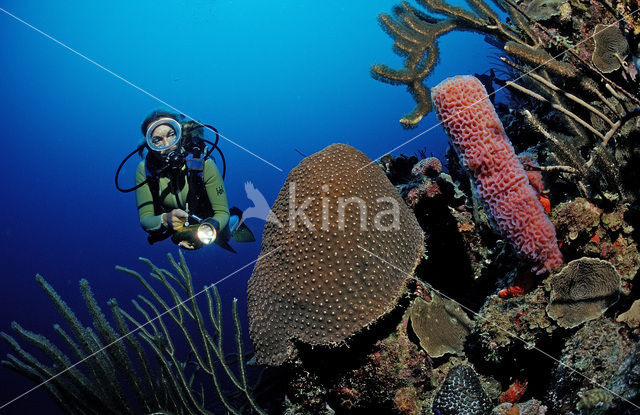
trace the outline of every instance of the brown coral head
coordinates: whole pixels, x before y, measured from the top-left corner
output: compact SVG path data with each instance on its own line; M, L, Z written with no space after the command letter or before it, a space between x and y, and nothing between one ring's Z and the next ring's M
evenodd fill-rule
M332 229L343 232L367 231L371 229L378 231L399 231L401 227L402 210L404 203L395 190L388 180L382 181L380 167L369 160L364 154L349 146L341 144L334 144L324 150L302 160L300 164L292 170L278 196L278 213L272 210L268 217L268 221L287 228L292 232L298 231L299 227L307 228L299 232L328 231ZM322 175L313 175L313 171L322 172Z
M551 288L550 301L546 309L548 316L557 321L560 326L566 328L573 328L587 321L596 319L619 299L621 277L615 269L609 262L595 258L584 257L572 261L558 273L552 276L548 282Z
M272 208L272 214L279 220L266 222L263 234L262 251L248 284L248 307L250 336L253 342L258 363L280 365L292 355L296 343L331 346L339 344L371 324L394 308L421 256L423 248L423 233L416 220L382 170L361 152L348 145L334 144L301 161L289 174Z
M593 64L603 73L610 73L620 68L621 62L626 58L629 49L628 42L617 26L610 26L599 24L594 29L594 35L595 48L592 57Z
M525 10L525 14L535 21L545 21L550 19L555 16L560 16L562 11L562 5L568 2L565 0L532 0L529 4Z
M411 327L418 338L422 347L430 357L441 357L448 353L453 354L462 354L465 341L473 326L472 322L464 311L451 300L431 294L432 300L429 302L417 297L411 309Z
M616 319L617 322L623 322L627 324L631 328L636 328L640 326L640 300L635 300L631 306L629 310L619 315Z

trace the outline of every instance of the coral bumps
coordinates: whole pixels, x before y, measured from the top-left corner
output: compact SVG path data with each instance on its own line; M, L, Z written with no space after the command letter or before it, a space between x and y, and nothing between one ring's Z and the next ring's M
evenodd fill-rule
M393 309L405 289L405 283L420 260L423 248L423 234L414 215L408 208L382 170L356 148L342 144L334 144L304 159L289 174L272 208L272 213L279 221L267 221L263 234L261 253L248 284L248 308L250 331L258 363L281 365L291 354L295 340L311 345L332 345L339 344Z
M473 369L469 366L465 365L459 365L452 368L449 372L444 382L438 391L434 399L433 404L434 413L444 415L482 415L487 414L491 411L492 405L483 389L479 380Z
M564 262L557 244L554 227L545 214L534 189L530 185L525 171L505 133L501 122L487 96L486 90L479 80L471 76L457 76L443 81L432 90L432 98L441 121L466 166L471 172L476 183L480 196L494 220L499 231L510 241L523 257L531 261L534 265L533 270L539 273L555 268Z

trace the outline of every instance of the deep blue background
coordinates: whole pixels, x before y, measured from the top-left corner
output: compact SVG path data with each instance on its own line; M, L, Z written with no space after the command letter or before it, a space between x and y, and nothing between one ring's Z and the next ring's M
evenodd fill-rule
M437 123L430 113L415 130L403 130L397 120L415 106L404 87L393 87L370 78L369 67L376 62L400 68L402 60L391 51L392 40L378 26L376 16L383 11L389 13L396 0L254 1L179 0L175 1L11 1L0 1L2 8L196 119L215 125L222 134L281 168L281 172L224 140L220 142L228 162L226 185L230 202L244 209L252 205L244 193L244 183L251 180L271 204L289 172L301 159L295 148L308 155L336 141L351 144L374 159ZM25 328L52 336L52 324L62 321L33 277L39 272L58 290L72 308L89 324L78 286L79 278L88 278L102 306L112 296L131 311L128 300L143 290L132 277L114 271L117 264L147 272L137 259L140 255L166 267L166 252L178 252L170 242L149 246L138 223L134 195L117 193L112 178L119 162L140 141L139 123L149 111L163 105L0 10L0 115L1 119L0 206L0 330L10 333L10 322L17 319ZM432 86L447 76L485 72L491 65L487 58L497 51L484 43L479 35L455 32L442 38L440 63L427 82ZM214 247L186 254L198 287L211 283L255 259L259 252L259 243L236 245L238 256ZM241 313L246 314L246 285L252 266L220 284L225 313L230 311L232 297L239 297ZM4 413L56 413L45 393L39 389L0 411ZM448 144L444 132L438 127L396 152L410 155L422 147L440 157ZM0 368L0 406L34 385L6 368ZM122 170L122 186L131 186L137 157ZM248 223L260 238L263 223L252 218ZM2 341L0 355L3 359L9 349Z

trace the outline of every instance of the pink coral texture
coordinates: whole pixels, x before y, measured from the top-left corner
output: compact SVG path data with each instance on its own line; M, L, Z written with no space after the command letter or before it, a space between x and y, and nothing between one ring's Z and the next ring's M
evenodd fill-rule
M556 241L555 228L546 215L521 163L517 157L483 85L477 78L470 76L457 76L443 81L432 89L432 98L441 122L458 151L465 166L471 171L481 198L501 234L509 240L522 256L534 264L533 270L538 274L554 269L563 263L563 258Z

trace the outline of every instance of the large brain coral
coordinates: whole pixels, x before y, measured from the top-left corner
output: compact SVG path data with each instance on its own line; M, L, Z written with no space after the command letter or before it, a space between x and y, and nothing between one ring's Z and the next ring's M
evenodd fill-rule
M289 174L272 208L272 213L281 224L269 220L265 225L260 256L248 284L249 328L258 363L280 365L290 356L295 340L312 345L336 345L368 326L393 308L405 289L405 284L419 261L423 248L423 234L414 215L407 207L381 169L355 148L342 144L334 144L304 159Z

